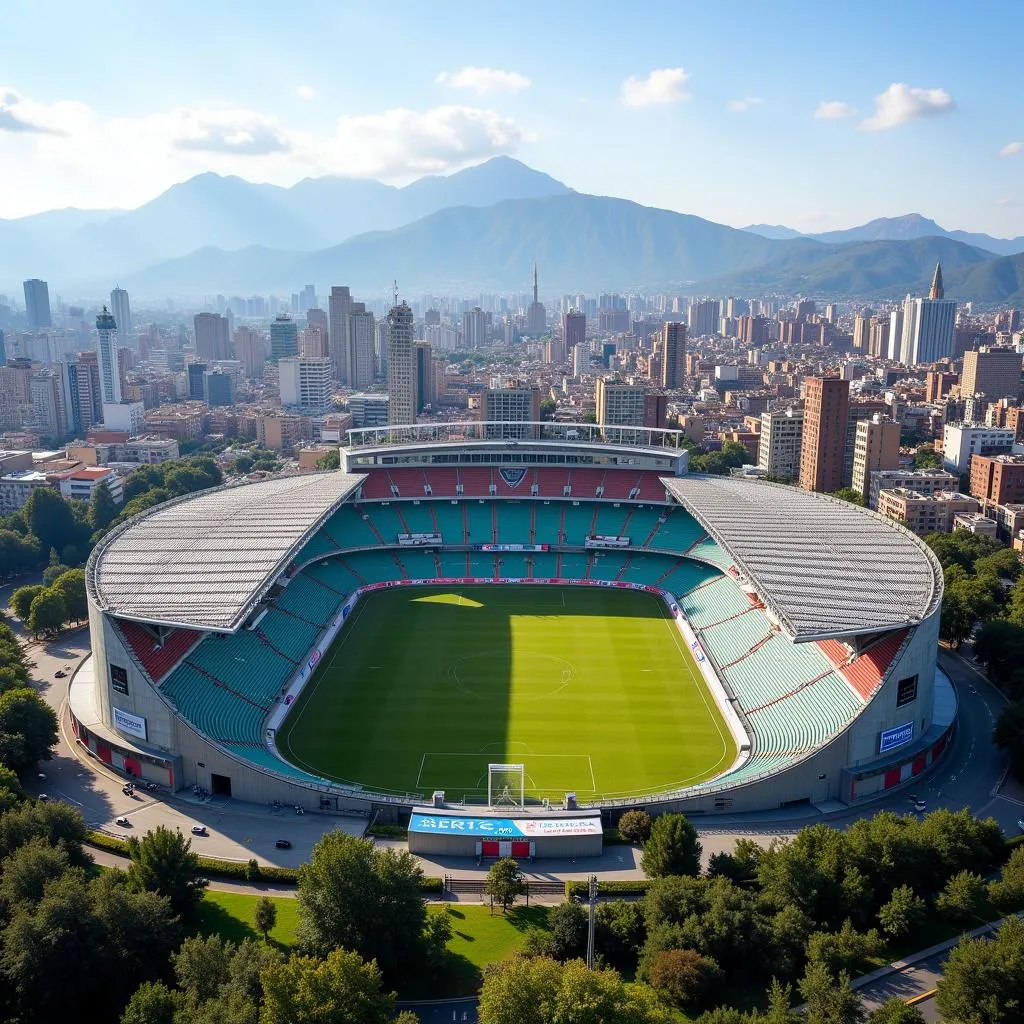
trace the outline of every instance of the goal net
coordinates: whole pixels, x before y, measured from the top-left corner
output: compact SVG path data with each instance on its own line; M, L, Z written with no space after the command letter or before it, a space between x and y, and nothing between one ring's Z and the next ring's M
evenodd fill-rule
M507 805L516 806L525 806L525 772L523 764L489 763L488 768L487 802L490 807Z

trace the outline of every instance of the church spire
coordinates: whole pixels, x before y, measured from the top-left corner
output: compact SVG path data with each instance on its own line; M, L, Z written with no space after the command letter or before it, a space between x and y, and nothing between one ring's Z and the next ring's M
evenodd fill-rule
M937 262L934 273L929 294L929 300L936 300L944 298L944 291L941 267L941 264Z
M535 305L538 301L538 273L537 264L535 260L534 271L533 298Z

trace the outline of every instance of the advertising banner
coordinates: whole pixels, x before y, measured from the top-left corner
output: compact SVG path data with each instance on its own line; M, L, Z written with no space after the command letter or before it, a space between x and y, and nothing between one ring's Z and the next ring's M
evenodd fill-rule
M147 739L146 719L129 713L114 706L113 711L113 725L120 731L143 740Z
M880 733L879 753L885 753L909 743L914 737L914 722L910 721Z
M601 820L599 816L591 818L502 818L432 815L413 812L408 831L420 833L451 835L479 835L483 837L526 837L598 835L602 833Z

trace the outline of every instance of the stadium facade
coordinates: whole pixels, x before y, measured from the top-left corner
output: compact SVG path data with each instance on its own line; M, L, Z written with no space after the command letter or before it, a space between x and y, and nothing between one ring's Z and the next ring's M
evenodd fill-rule
M95 550L86 569L92 654L72 681L70 705L76 737L96 758L118 769L174 789L195 786L248 801L293 804L313 810L409 809L430 801L430 793L394 793L324 780L285 759L275 745L276 731L363 593L379 587L429 583L540 581L650 590L663 596L740 748L734 764L700 785L603 801L608 817L634 805L706 813L759 810L803 803L855 803L913 779L933 766L951 740L956 716L955 694L936 664L943 573L926 545L898 525L837 499L753 480L689 475L681 434L650 429L516 424L516 438L501 438L500 425L479 423L353 430L339 470L220 488L160 505L112 531Z

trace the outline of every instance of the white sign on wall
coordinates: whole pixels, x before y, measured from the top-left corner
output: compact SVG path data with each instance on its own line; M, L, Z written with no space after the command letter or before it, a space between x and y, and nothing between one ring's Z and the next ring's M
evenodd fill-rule
M146 719L129 713L118 708L113 707L113 723L118 730L143 740L147 740Z

